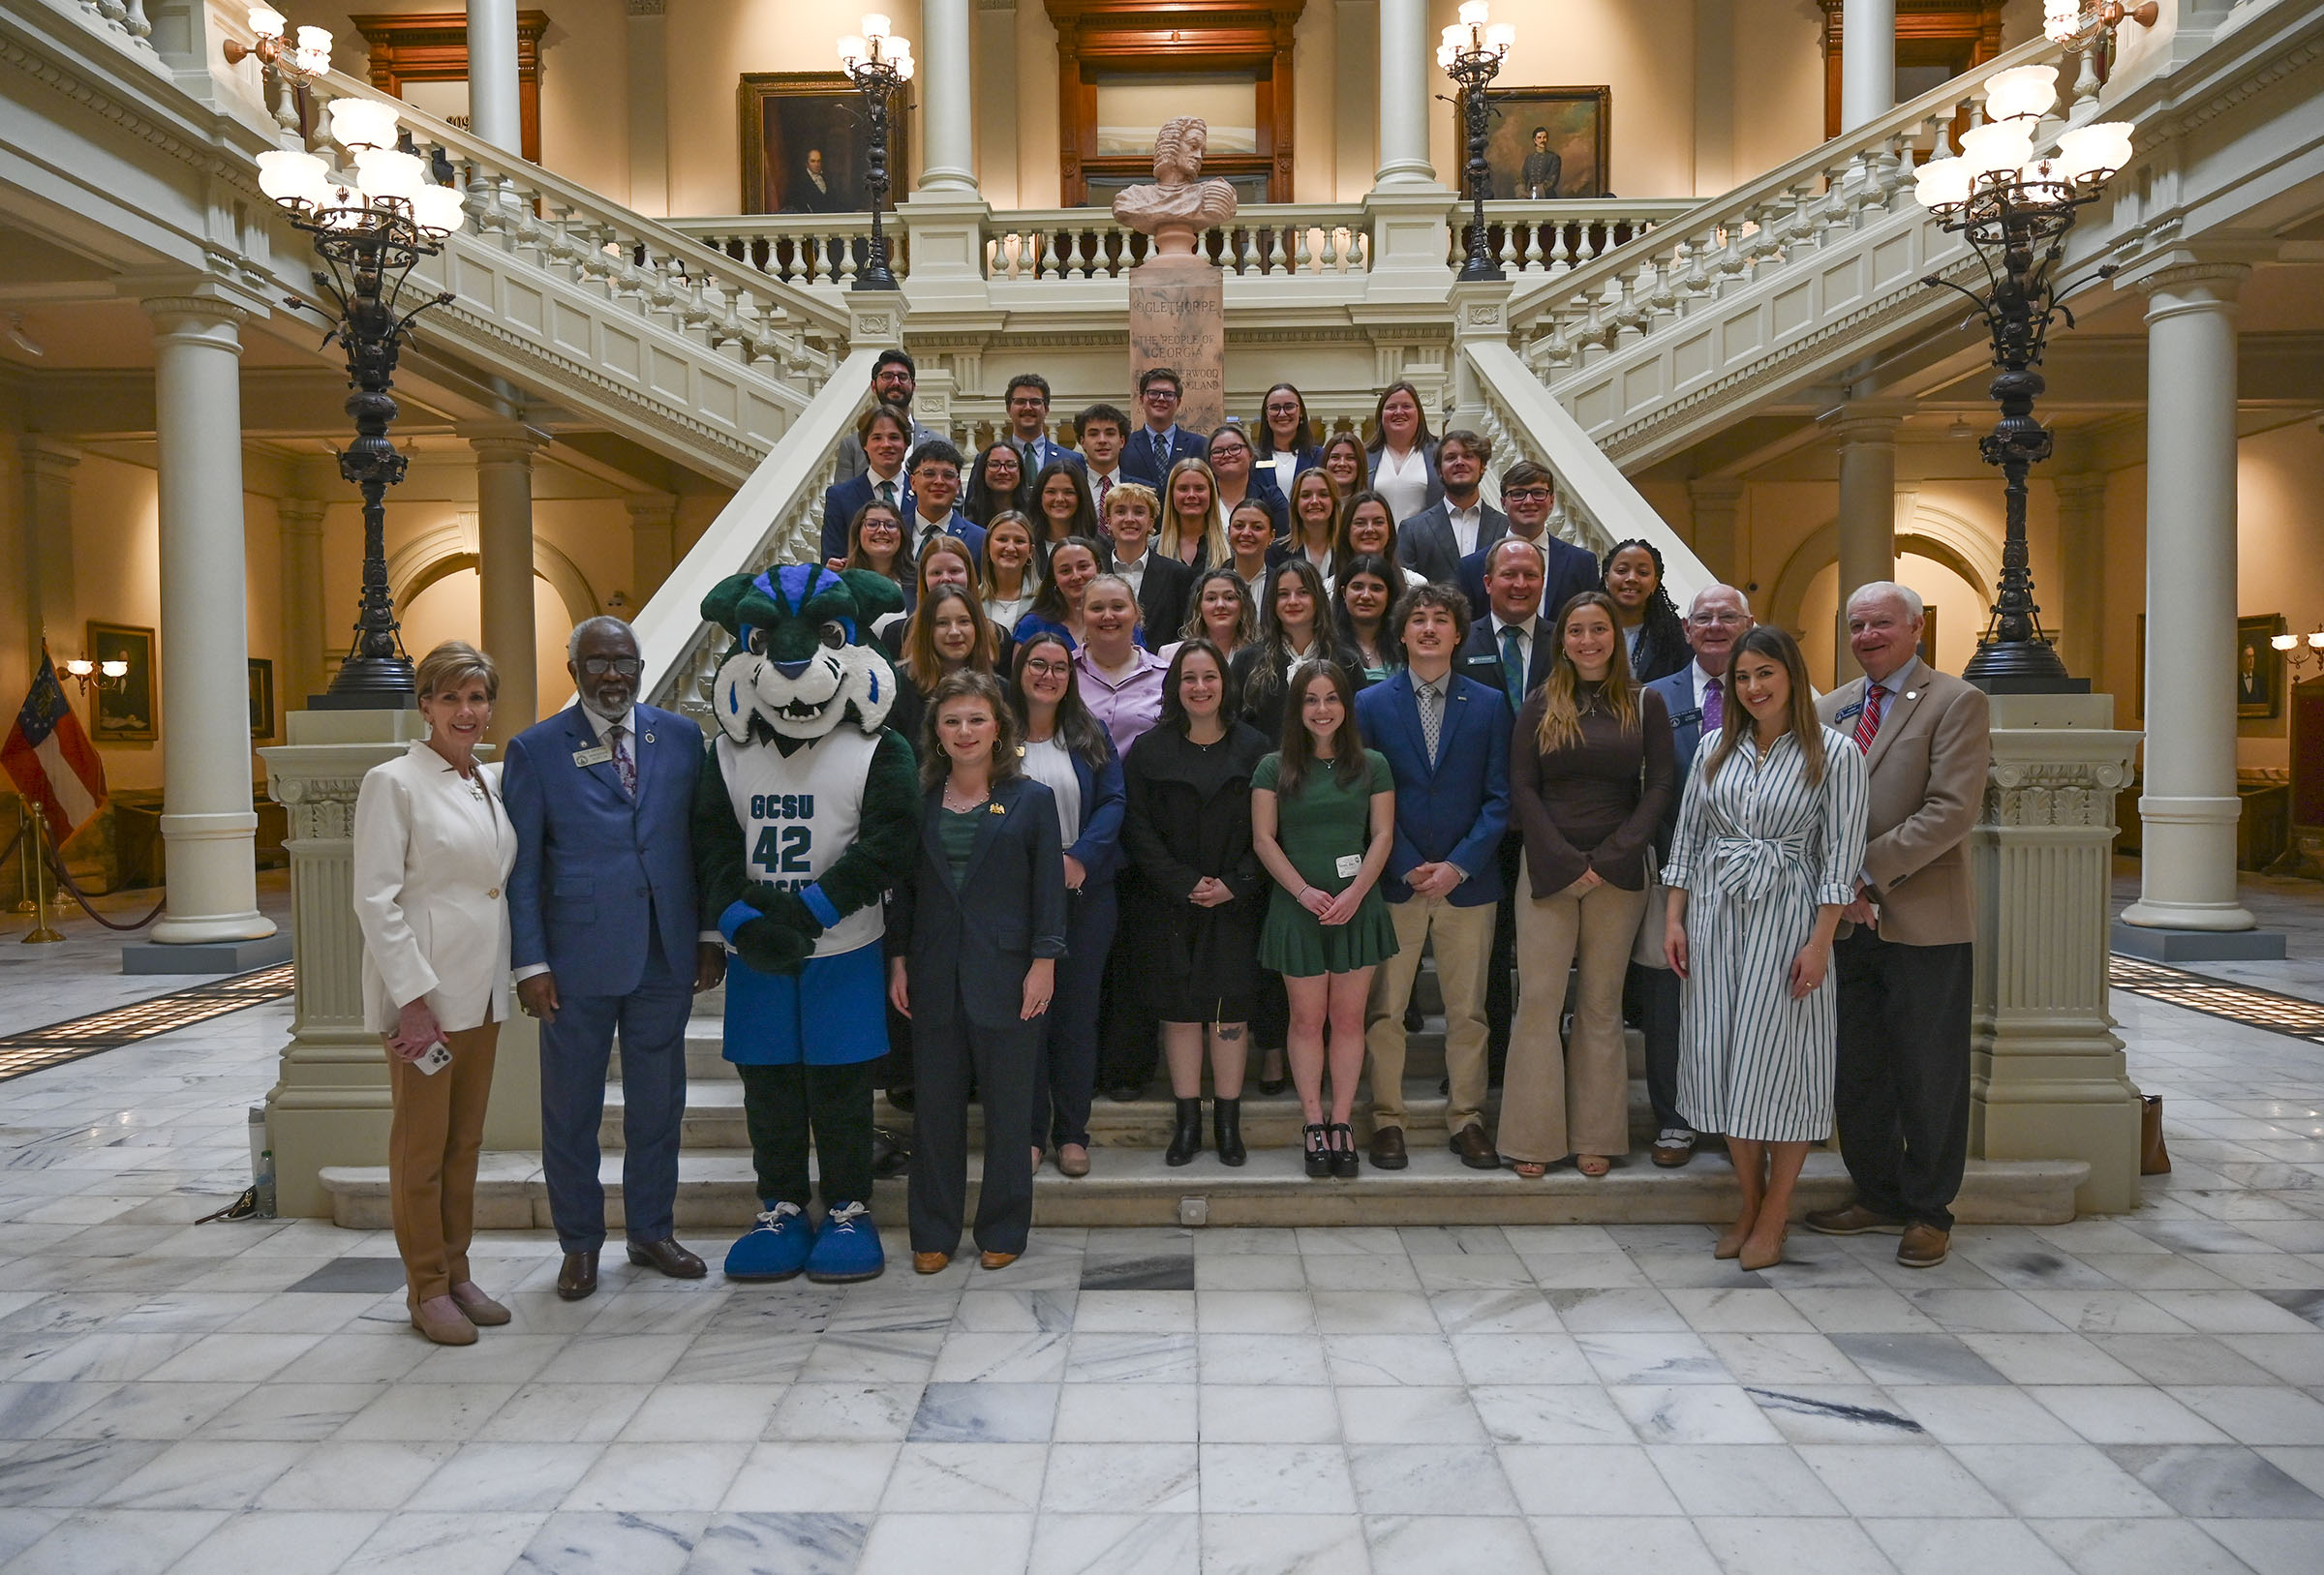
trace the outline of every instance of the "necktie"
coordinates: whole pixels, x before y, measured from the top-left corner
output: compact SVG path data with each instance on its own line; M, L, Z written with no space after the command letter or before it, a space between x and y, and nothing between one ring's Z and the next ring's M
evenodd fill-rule
M1853 733L1853 741L1861 753L1868 753L1881 724L1881 702L1888 692L1881 684L1874 683L1868 686L1863 707L1859 713Z
M1504 625L1501 635L1501 656L1505 691L1514 710L1522 706L1525 690L1525 663L1521 645L1522 631L1516 624Z
M1441 694L1434 685L1423 685L1416 689L1427 758L1432 769L1436 762L1441 729Z
M607 731L614 764L626 794L634 798L637 790L637 776L634 759L627 744L627 729L617 725Z
M895 506L896 500L894 480L879 481L876 490L879 501L891 507Z
M1700 712L1702 732L1707 733L1719 731L1723 728L1723 680L1713 680L1705 688Z
M1102 519L1107 498L1114 484L1113 477L1102 476L1098 479L1096 499L1097 505Z

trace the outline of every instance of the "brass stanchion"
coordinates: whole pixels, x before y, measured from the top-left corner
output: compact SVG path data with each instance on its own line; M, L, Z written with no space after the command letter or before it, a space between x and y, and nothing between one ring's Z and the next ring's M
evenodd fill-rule
M46 845L45 824L41 817L33 816L31 830L32 843L25 856L34 863L34 927L19 944L49 944L62 942L66 937L50 924L47 908L48 893L43 853Z
M8 910L20 915L36 912L37 904L31 891L34 832L25 802L19 797L17 802L19 814L19 897Z

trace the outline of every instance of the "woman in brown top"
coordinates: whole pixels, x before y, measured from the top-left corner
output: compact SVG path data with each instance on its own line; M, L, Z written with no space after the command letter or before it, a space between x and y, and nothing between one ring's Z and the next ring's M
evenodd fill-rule
M1628 1147L1628 1077L1621 1018L1622 982L1646 903L1650 839L1677 787L1671 729L1663 699L1633 682L1611 599L1593 591L1573 597L1557 619L1555 664L1518 712L1510 757L1512 815L1523 840L1515 936L1521 1001L1512 1036L1498 1144L1521 1176L1535 1177L1571 1152L1583 1175L1602 1176ZM1568 972L1578 952L1579 973L1572 1045L1561 1044L1558 1025Z

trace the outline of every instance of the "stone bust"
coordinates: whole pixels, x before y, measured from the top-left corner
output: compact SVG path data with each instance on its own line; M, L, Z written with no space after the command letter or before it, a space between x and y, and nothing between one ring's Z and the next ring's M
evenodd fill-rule
M1197 117L1180 117L1165 123L1157 134L1153 162L1155 183L1129 187L1116 197L1112 208L1115 218L1136 231L1152 236L1158 256L1194 255L1200 231L1231 221L1238 207L1234 187L1224 179L1199 177L1207 142L1207 122Z

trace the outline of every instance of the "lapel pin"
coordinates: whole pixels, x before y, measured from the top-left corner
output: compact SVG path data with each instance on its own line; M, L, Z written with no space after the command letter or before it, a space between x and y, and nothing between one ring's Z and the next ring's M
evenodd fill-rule
M1916 700L1917 696L1917 691L1907 691L1904 696L1907 701Z
M652 732L648 732L643 735L643 742L647 743L651 743L655 742L655 736Z
M989 813L994 815L1002 815L1006 812L1003 806L995 802L989 804Z

